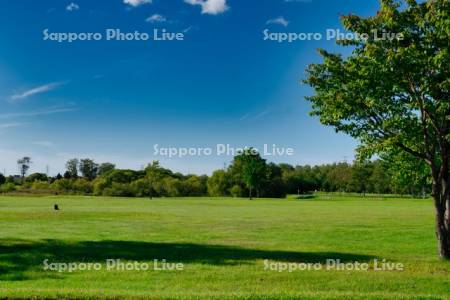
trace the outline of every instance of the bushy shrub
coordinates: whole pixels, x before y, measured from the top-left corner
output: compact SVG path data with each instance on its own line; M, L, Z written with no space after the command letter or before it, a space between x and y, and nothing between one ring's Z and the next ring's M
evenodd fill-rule
M232 197L242 197L244 195L244 191L242 187L238 185L234 185L230 190L230 193Z
M14 184L10 182L6 183L0 186L0 192L3 193L7 193L12 192L16 190L16 188L15 184Z
M179 179L175 178L168 177L163 180L163 185L165 192L166 195L170 197L178 197L182 195L182 189L183 187L181 182Z
M26 182L28 182L32 183L36 181L47 182L48 180L48 176L46 174L42 173L34 173L26 177Z
M93 186L92 182L84 178L79 178L74 181L73 182L72 187L74 192L78 194L92 194L93 190Z
M163 179L160 180L152 181L152 184L153 190L155 193L154 197L155 196L160 197L164 197L168 196L167 190Z
M93 194L97 196L99 196L103 195L105 189L108 188L108 183L106 179L102 177L97 177L93 182Z
M130 184L113 182L111 186L105 189L104 188L103 195L106 196L125 197L132 197L134 196L133 189L132 189Z
M195 176L191 176L182 182L182 195L185 196L195 197L202 196L206 195L207 191L206 183L207 179L202 177L197 176L193 175Z
M22 182L22 178L19 176L13 176L11 175L7 177L6 180L7 183L13 183L17 185L17 184L21 184Z
M34 181L31 186L32 189L34 190L47 191L51 190L50 185L47 181Z
M144 171L124 170L120 170L116 169L118 170L113 170L107 173L103 176L101 177L104 178L107 182L110 188L112 183L126 183L128 184L134 181L142 178L146 175Z
M152 191L151 184L147 179L138 179L140 180L133 181L131 184L131 189L136 197L145 197L150 196Z
M72 181L71 179L63 178L58 180L57 180L52 183L51 186L52 189L58 192L65 193L73 193L73 186Z
M218 170L214 172L213 172L212 176L207 180L207 190L209 195L212 196L225 196L229 195L230 188L231 186L231 180L228 175L226 171L222 170Z

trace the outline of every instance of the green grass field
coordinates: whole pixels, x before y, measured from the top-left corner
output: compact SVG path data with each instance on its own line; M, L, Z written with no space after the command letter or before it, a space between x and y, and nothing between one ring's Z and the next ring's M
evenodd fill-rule
M450 299L450 263L437 260L432 201L426 200L328 197L300 200L260 200L195 198L154 200L83 197L6 197L0 197L0 298L172 298L189 299L258 298L262 299L323 298L397 299L401 298ZM109 271L104 268L98 271L58 272L44 269L43 259L58 263L81 262L104 263L107 258L152 263L155 258L185 264L182 271ZM404 264L404 271L361 271L313 270L282 272L264 269L264 259L272 262L325 263L327 259L339 259L343 262L366 262L372 265L375 258ZM53 211L53 203L60 204L61 211Z

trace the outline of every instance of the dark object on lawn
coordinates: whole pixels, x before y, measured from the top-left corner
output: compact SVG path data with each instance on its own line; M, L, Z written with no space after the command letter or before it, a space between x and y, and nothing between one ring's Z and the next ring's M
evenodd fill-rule
M54 206L54 210L60 210L58 205L56 203Z

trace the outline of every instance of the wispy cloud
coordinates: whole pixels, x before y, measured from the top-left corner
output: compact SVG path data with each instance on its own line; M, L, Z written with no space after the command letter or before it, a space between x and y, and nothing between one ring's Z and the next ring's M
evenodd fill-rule
M6 129L11 128L20 127L30 124L28 123L3 123L5 124L0 124L0 129Z
M137 7L141 5L146 4L152 3L152 0L123 0L123 3L129 5L133 7Z
M244 115L239 118L240 121L246 121L244 120L254 121L264 117L272 112L268 109L265 110L255 114L252 114L248 113Z
M187 33L192 30L193 27L192 26L188 26L190 27L186 27L185 30L184 28L182 32L185 33Z
M31 117L35 116L48 115L60 113L70 112L75 110L75 108L73 107L48 107L50 108L46 108L38 110L26 112L7 113L1 114L0 115L0 119L7 119L23 117Z
M159 14L153 14L153 15L147 18L146 21L146 22L155 23L162 23L167 21L166 17Z
M66 6L66 10L69 11L75 11L79 10L80 6L79 8L79 5L73 2L70 3L70 4Z
M287 27L289 25L289 21L288 21L283 17L282 16L272 19L269 20L265 23L268 24L276 24L281 25L285 27Z
M247 113L245 114L238 119L241 121L247 120L250 116L250 115L251 114Z
M197 5L201 6L202 10L202 14L208 14L215 15L223 13L229 9L229 7L226 2L226 0L183 0L187 3L193 5Z
M26 99L35 95L47 92L55 89L60 86L65 84L65 82L55 82L51 83L36 87L21 93L15 94L10 97L11 102L15 102Z
M52 142L48 141L33 141L31 144L38 146L45 147L49 148L54 146L54 144Z

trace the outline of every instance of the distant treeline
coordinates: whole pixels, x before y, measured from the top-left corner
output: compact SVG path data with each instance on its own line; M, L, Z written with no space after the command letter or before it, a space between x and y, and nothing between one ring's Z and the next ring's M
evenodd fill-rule
M98 164L90 159L70 159L66 165L67 172L51 177L41 173L26 175L32 160L27 157L17 161L22 175L4 177L0 173L0 193L15 192L89 195L108 196L133 197L229 196L236 197L269 197L282 198L289 194L307 194L315 191L389 194L390 193L419 195L430 192L426 174L419 174L412 172L395 172L390 169L390 164L381 160L350 164L345 162L315 166L294 166L287 164L268 163L257 154L244 153L235 157L228 168L214 171L211 176L185 175L164 168L156 161L148 165L145 169L140 171L116 169L114 164L108 163Z

